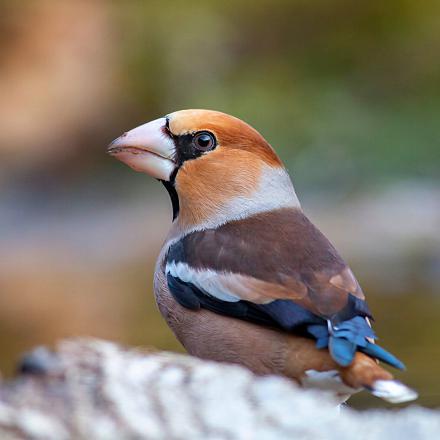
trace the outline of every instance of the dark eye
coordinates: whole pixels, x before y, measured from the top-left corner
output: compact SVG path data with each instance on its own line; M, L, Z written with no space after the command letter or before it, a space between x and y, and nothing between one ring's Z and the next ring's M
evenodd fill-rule
M193 142L196 148L202 151L206 151L210 150L215 147L215 139L213 135L211 133L207 132L202 132L196 134L193 139Z

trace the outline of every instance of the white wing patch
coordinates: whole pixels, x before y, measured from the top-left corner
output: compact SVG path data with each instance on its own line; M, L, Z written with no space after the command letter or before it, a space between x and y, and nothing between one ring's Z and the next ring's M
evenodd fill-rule
M235 295L222 284L222 280L220 274L214 270L208 269L199 270L192 268L185 263L181 262L173 262L175 261L166 263L165 272L187 283L191 283L200 289L208 293L212 296L220 300L228 302L236 302L242 299Z

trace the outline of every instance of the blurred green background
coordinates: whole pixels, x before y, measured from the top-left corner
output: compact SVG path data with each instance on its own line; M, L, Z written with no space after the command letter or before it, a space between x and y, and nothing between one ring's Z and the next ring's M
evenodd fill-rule
M308 216L328 235L349 262L369 298L381 343L407 363L408 371L398 376L421 391L420 404L440 407L440 295L440 50L439 1L386 1L207 1L26 1L1 0L0 21L0 371L9 375L20 353L36 344L51 343L64 336L91 335L160 349L181 350L155 308L151 286L155 259L172 218L168 195L154 180L133 172L104 153L106 145L125 130L181 108L211 108L233 114L252 124L271 142L287 165ZM356 408L376 407L384 404L364 394L349 401Z

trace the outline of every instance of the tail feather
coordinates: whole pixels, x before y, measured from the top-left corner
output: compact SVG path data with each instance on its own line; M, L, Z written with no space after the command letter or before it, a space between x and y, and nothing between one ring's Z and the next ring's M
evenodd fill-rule
M399 403L406 402L414 400L418 398L418 393L414 390L408 387L404 384L396 380L377 380L371 385L373 386L367 388L372 394L389 402L394 404Z
M374 395L391 403L400 403L415 400L418 396L417 392L398 381L393 378L392 374L376 362L372 357L360 352L356 352L353 362L347 367L340 368L341 379L347 385L355 389L364 388Z

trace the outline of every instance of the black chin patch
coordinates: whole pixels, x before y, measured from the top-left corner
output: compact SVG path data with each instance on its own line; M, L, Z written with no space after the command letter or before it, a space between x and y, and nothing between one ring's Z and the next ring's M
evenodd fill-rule
M178 169L176 167L176 170L171 177L171 181L167 181L161 180L162 185L163 184L167 191L170 197L172 205L173 215L173 221L176 219L179 213L180 207L179 200L177 192L175 188L175 176L177 173Z

